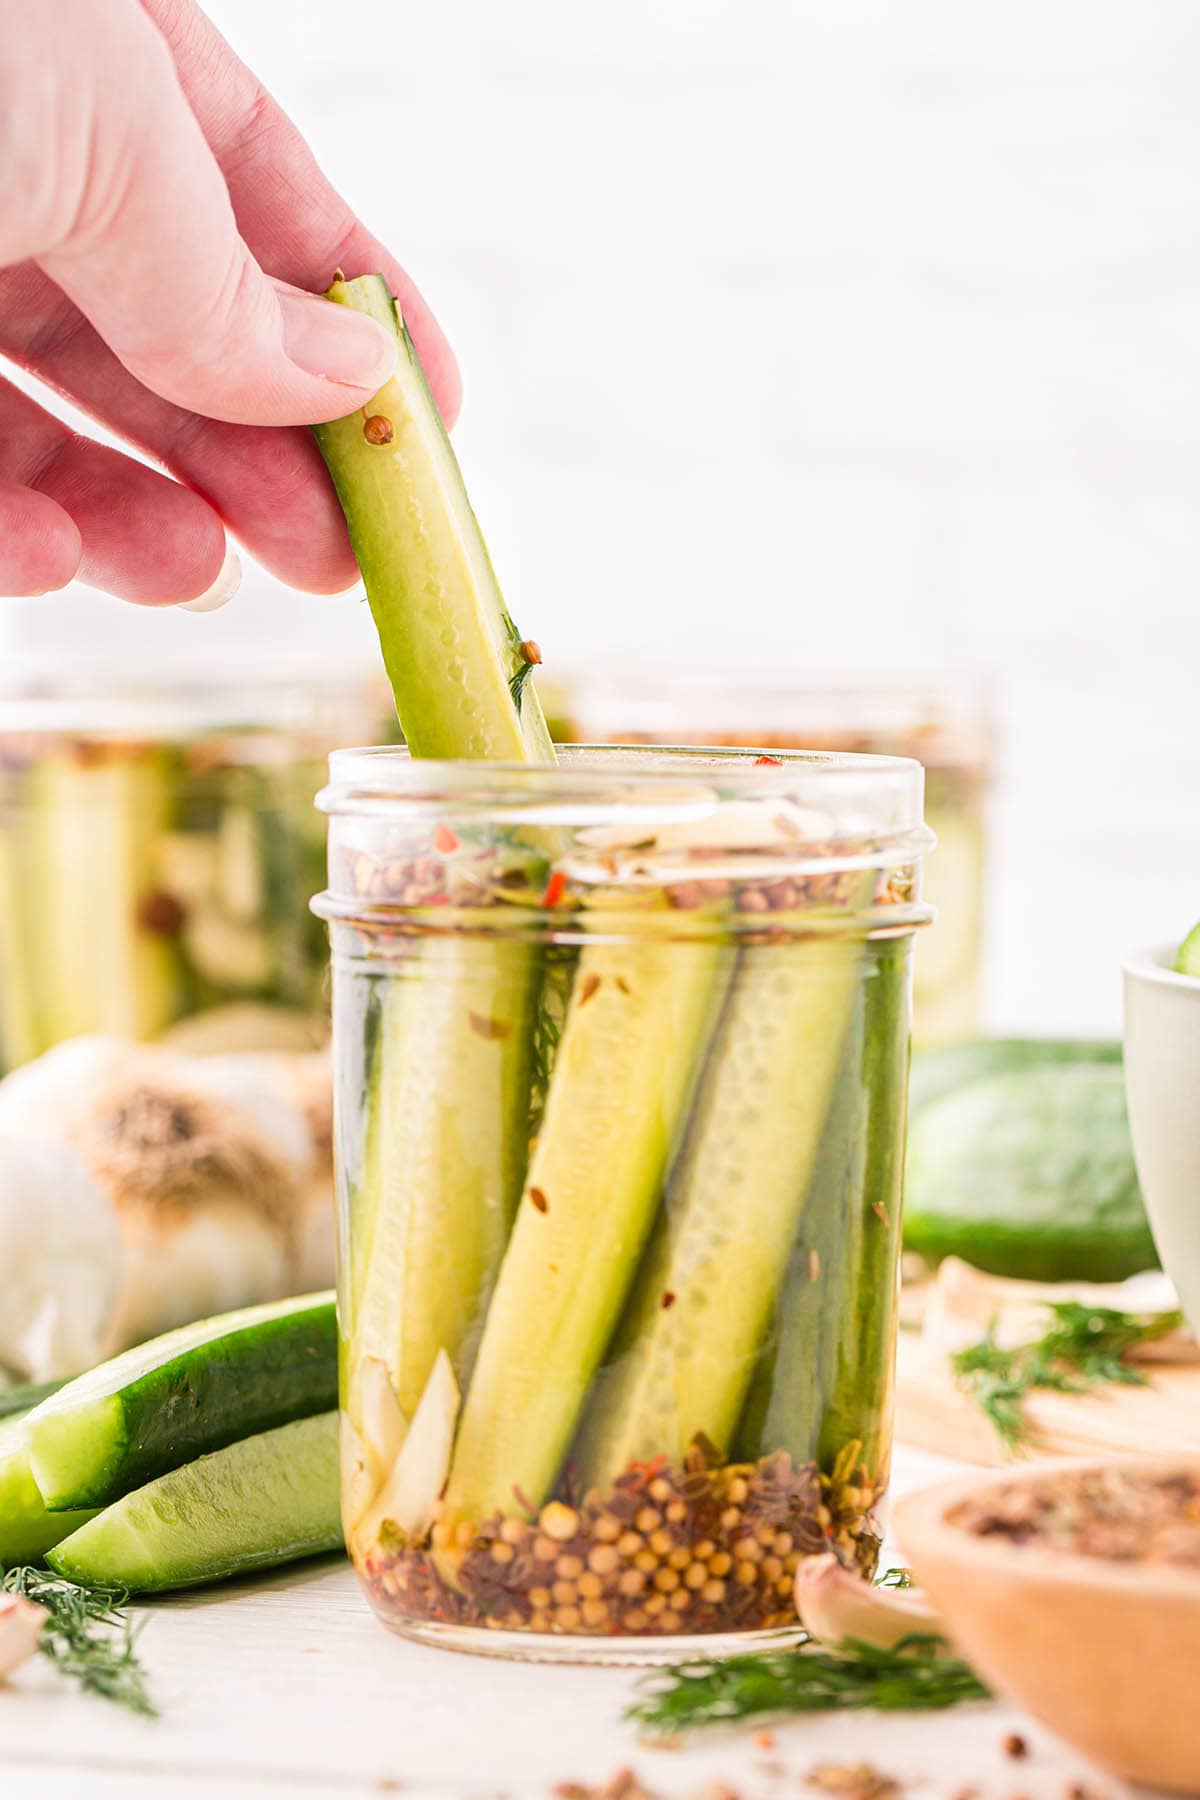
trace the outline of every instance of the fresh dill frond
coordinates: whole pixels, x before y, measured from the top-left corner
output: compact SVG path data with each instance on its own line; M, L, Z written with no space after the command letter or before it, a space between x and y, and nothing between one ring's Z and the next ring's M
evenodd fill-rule
M887 1570L877 1578L875 1585L880 1588L894 1590L910 1590L913 1586L913 1576L909 1569L899 1566L895 1566Z
M647 1733L664 1735L701 1726L736 1723L761 1717L857 1708L891 1711L944 1709L963 1702L991 1697L969 1666L946 1653L942 1638L915 1634L888 1650L852 1641L836 1653L804 1643L794 1650L752 1654L716 1661L677 1664L648 1678L626 1716Z
M128 1596L115 1590L87 1589L42 1570L21 1566L0 1574L0 1592L15 1593L44 1608L48 1614L38 1647L66 1678L76 1681L81 1688L148 1718L158 1714L148 1694L145 1671L136 1654L133 1630L122 1608Z
M1023 1406L1027 1395L1037 1389L1079 1394L1107 1385L1147 1386L1147 1376L1126 1360L1131 1349L1169 1334L1183 1322L1178 1311L1155 1314L1138 1314L1066 1300L1046 1305L1052 1322L1043 1336L1024 1344L1006 1348L997 1343L995 1322L980 1341L953 1354L950 1362L961 1387L974 1398L1007 1448L1014 1449L1028 1441L1028 1425Z

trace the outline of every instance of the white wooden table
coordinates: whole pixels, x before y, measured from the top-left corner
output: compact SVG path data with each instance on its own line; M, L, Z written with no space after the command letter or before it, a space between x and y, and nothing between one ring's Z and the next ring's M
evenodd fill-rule
M565 1778L599 1784L630 1764L650 1788L668 1796L697 1796L721 1781L749 1800L802 1793L804 1775L821 1761L867 1762L906 1781L906 1794L950 1797L969 1786L984 1800L1064 1800L1073 1782L1087 1783L1090 1795L1115 1797L1129 1790L1097 1776L1026 1719L1000 1706L982 1705L939 1715L833 1714L770 1728L771 1743L759 1743L754 1729L702 1738L675 1752L641 1745L621 1717L639 1676L631 1671L508 1664L419 1647L386 1633L370 1615L346 1564L329 1559L251 1582L139 1607L140 1649L162 1717L150 1723L73 1692L39 1658L0 1692L0 1795L5 1800L258 1800L334 1800L399 1791L412 1800L483 1796L544 1797ZM896 1486L909 1489L955 1466L903 1448L897 1452ZM1019 1763L1004 1756L1003 1739L1014 1730L1027 1739L1032 1755Z

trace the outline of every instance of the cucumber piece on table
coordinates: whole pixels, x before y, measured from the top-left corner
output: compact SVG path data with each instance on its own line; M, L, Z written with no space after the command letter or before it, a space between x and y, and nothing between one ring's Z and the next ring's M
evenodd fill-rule
M104 1506L162 1473L245 1436L337 1405L335 1308L331 1295L313 1295L247 1309L184 1327L132 1349L72 1381L27 1416L24 1427L34 1478L49 1510Z
M518 633L508 614L454 455L409 335L383 276L334 281L327 298L373 317L399 340L397 372L363 411L313 429L334 482L371 605L404 736L415 757L553 761L553 751Z
M39 1561L49 1548L94 1516L92 1510L48 1513L32 1473L21 1414L10 1414L0 1425L0 1569Z
M448 937L422 942L381 988L378 1028L369 1080L363 1158L355 1185L346 1332L352 1370L371 1357L384 1363L405 1420L411 1420L441 1349L448 1353L460 1386L464 1384L519 1196L527 1155L535 955L526 945L508 942L482 943ZM361 1433L365 1422L352 1382L347 1408Z
M1121 1066L1088 1058L1021 1065L953 1088L916 1110L911 1120L905 1234L906 1246L934 1260L956 1254L989 1273L1045 1282L1064 1280L1116 1281L1158 1263L1139 1187L1127 1119Z
M488 1315L463 1415L446 1495L446 1518L478 1520L544 1499L557 1472L634 1275L733 957L727 944L650 940L636 945L591 944L582 952L535 1153Z
M574 1455L583 1487L606 1487L632 1463L664 1454L678 1464L698 1433L728 1454L785 1275L817 1156L862 971L862 945L845 939L817 937L747 952L740 962L666 1197L664 1213L611 1352L611 1366L600 1378Z
M1057 1064L1121 1064L1123 1050L1119 1041L1051 1038L992 1038L968 1040L918 1052L913 1059L910 1087L910 1114L914 1114L946 1093L987 1076Z
M36 1406L66 1385L65 1380L56 1380L38 1384L21 1385L0 1389L0 1421L29 1412Z
M337 1412L326 1412L245 1438L175 1469L117 1501L51 1549L46 1559L57 1573L81 1585L125 1589L134 1594L173 1589L210 1582L341 1548Z

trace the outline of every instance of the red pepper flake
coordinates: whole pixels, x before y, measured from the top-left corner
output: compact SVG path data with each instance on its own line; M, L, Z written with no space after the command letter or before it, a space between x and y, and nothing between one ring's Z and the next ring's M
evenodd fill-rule
M562 870L556 870L551 873L542 896L542 905L549 909L556 907L562 898L566 887L566 877Z
M540 1213L545 1214L549 1212L549 1203L544 1191L536 1186L529 1188L529 1197L532 1204Z
M775 1744L775 1738L773 1733L767 1730L761 1730L755 1734L754 1743L760 1750L767 1750L773 1748Z
M593 972L589 972L581 979L578 1004L582 1006L588 1002L598 990L601 984L601 977Z
M433 848L443 855L450 855L459 849L459 839L452 829L443 823L435 828L432 839Z
M761 754L755 758L754 766L783 766L782 759L765 754Z
M668 1310L675 1304L677 1297L676 1293L671 1290L667 1290L662 1294L661 1304L662 1310Z
M872 1210L876 1217L885 1227L890 1226L890 1216L887 1207L881 1202L877 1202L872 1205Z
M1029 1755L1029 1747L1026 1739L1018 1733L1014 1732L1007 1735L1003 1742L1003 1750L1005 1755L1011 1759L1018 1760L1023 1759Z
M478 1035L488 1041L499 1041L508 1038L511 1033L511 1027L508 1022L479 1014L469 1010L468 1017L470 1028Z

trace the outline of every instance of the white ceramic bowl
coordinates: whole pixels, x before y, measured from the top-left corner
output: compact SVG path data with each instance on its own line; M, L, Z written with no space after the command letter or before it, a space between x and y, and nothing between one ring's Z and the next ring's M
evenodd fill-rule
M1125 1079L1129 1116L1140 1182L1162 1263L1173 1280L1192 1328L1200 1334L1200 978L1178 974L1171 968L1175 947L1150 949L1132 957L1124 967L1125 1019Z

